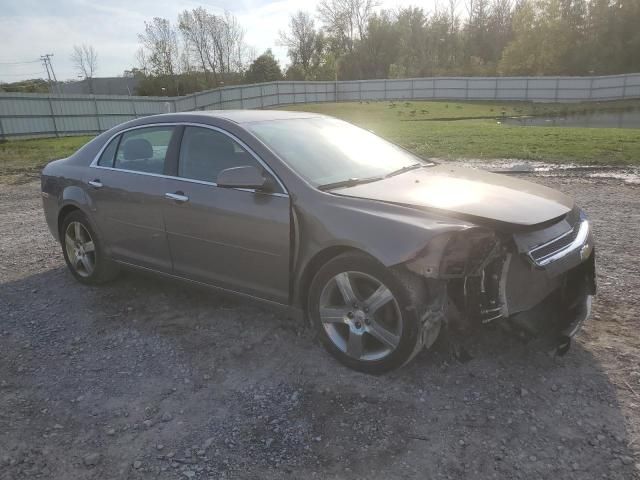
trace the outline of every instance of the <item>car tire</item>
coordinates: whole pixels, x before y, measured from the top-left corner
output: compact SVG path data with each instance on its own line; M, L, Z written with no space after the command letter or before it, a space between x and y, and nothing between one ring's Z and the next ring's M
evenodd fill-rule
M114 279L118 274L119 270L116 264L106 255L101 241L83 212L77 210L68 214L64 219L61 226L60 239L63 253L66 264L75 279L84 284L93 285L104 283Z
M348 252L334 258L321 267L314 277L309 288L307 306L310 320L326 350L347 367L369 374L381 374L397 368L409 362L425 345L430 346L436 339L440 326L440 321L425 326L424 319L429 305L427 288L423 279L411 273L388 268L370 256L357 252Z

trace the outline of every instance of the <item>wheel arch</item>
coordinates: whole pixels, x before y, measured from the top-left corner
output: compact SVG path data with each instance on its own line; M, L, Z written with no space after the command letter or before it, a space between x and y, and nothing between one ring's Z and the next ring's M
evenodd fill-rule
M83 210L74 204L65 204L60 210L58 214L57 223L57 229L59 237L62 242L63 236L62 227L65 219L68 215L75 211L81 211Z
M72 184L67 186L63 189L60 201L60 206L56 217L57 231L59 234L65 217L73 211L78 210L83 213L97 234L101 233L98 228L92 214L95 209L92 199L78 184Z
M315 275L324 264L336 257L347 252L357 252L369 256L370 254L358 248L346 245L335 245L323 249L313 255L309 261L305 265L299 277L299 281L295 283L298 285L298 289L295 293L295 300L297 305L301 307L304 312L306 312L307 306L307 292Z

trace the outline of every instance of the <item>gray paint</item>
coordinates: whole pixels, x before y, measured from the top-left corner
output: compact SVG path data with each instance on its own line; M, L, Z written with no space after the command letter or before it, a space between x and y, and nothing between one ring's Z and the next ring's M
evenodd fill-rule
M109 129L123 122L139 117L162 113L220 109L258 109L281 105L323 102L431 99L466 100L511 100L545 102L601 101L640 98L640 73L623 75L590 77L453 77L325 82L276 82L252 85L226 87L179 97L151 97L92 95L63 95L0 93L0 134L4 137L92 134Z
M122 262L283 305L302 306L308 267L314 258L334 249L353 248L367 253L391 268L412 261L428 252L430 259L438 260L446 243L431 242L434 238L471 229L487 228L506 235L534 229L574 209L573 201L558 192L499 175L461 169L447 172L444 166L425 166L420 173L408 172L383 181L333 192L318 190L307 183L242 126L246 123L259 120L304 117L310 114L279 111L232 111L228 112L169 114L131 121L97 137L67 159L52 162L43 170L42 185L46 221L56 237L59 214L67 205L78 206L88 215L113 257ZM126 130L157 124L180 125L199 125L225 132L238 141L263 164L283 191L275 193L220 187L213 183L180 179L170 170L161 175L137 173L96 166L95 162L108 140ZM444 189L463 179L471 189L483 193L479 198L468 198L464 205L436 206L410 196L423 185ZM523 191L527 192L527 202L520 202L516 217L504 207L510 195L519 199ZM166 193L188 198L187 202L177 202ZM101 188L93 188L88 182L102 184ZM428 183L431 172L436 183Z

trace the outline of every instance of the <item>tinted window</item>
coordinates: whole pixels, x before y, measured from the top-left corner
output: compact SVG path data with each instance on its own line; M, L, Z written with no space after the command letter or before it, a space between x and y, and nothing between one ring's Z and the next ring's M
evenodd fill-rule
M219 172L227 168L252 165L261 168L258 162L240 145L230 137L218 131L199 127L186 127L184 133L181 145L178 173L180 177L191 179L211 182L215 183Z
M148 127L129 131L124 133L120 142L115 159L115 168L151 173L162 174L164 171L164 164L167 152L174 128L172 127Z
M114 162L115 153L118 146L119 136L118 136L112 140L99 158L98 165L108 167L112 167Z

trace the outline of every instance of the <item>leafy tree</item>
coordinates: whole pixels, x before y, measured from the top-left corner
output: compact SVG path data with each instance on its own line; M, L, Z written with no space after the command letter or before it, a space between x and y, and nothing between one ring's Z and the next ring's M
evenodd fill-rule
M558 75L576 73L579 67L572 67L571 56L576 54L580 45L578 32L571 29L571 20L563 9L562 0L540 0L536 2L530 0L526 0L520 7L513 20L514 40L505 48L499 69L502 74L529 75Z
M399 44L396 25L389 12L384 11L379 14L374 15L369 19L367 32L367 36L358 43L355 52L359 61L360 73L360 78L387 78L389 74L389 68L396 60L399 54Z
M374 13L374 10L379 4L377 0L322 0L319 4L317 9L319 16L328 32L335 38L339 47L343 51L353 52L356 41L361 41L366 37L368 24L369 20Z
M314 21L308 13L302 11L298 11L290 17L289 28L287 32L280 31L280 45L288 47L288 55L291 60L292 66L298 67L301 72L304 80L310 76L313 57L316 52L317 46L317 39L318 33L314 26Z
M597 74L612 74L626 72L636 72L640 71L640 18L640 2L636 0L592 0L588 3L587 10L588 40L586 49L589 53L588 64L590 70Z
M6 83L0 81L0 91L10 92L33 93L50 93L49 84L46 80L42 79L30 79L16 82Z
M427 51L427 32L428 16L421 8L409 7L404 9L400 9L397 14L397 23L396 27L398 47L398 54L392 66L395 75L389 75L396 77L417 77L426 75Z
M306 80L306 75L301 65L292 63L286 70L285 76L287 80L296 81L302 81Z
M257 83L275 81L282 79L282 73L278 62L269 48L261 55L254 60L245 73L245 80L249 83Z
M179 29L182 35L187 52L195 61L203 71L206 77L211 75L213 85L217 85L220 65L216 61L216 55L214 49L212 30L216 25L216 18L202 7L199 7L190 11L186 10L179 14L178 19Z
M177 33L169 20L158 17L154 17L151 22L145 22L145 31L137 36L143 47L144 51L148 52L147 61L151 68L151 72L157 75L165 75L172 76L179 72L179 57L178 40Z
M320 0L316 15L300 11L291 16L287 30L279 33L278 43L287 47L290 62L284 76L292 80L343 80L373 78L397 78L444 75L567 75L612 74L640 71L640 0L444 0L430 12L418 7L378 10L378 0ZM180 13L176 28L166 19L156 18L145 24L145 30L140 36L141 48L136 55L138 62L139 90L154 95L183 94L224 84L265 81L279 77L277 61L268 51L256 58L246 71L247 58L253 58L244 42L244 29L231 13L214 14L200 7ZM466 16L461 16L461 6L466 8Z

